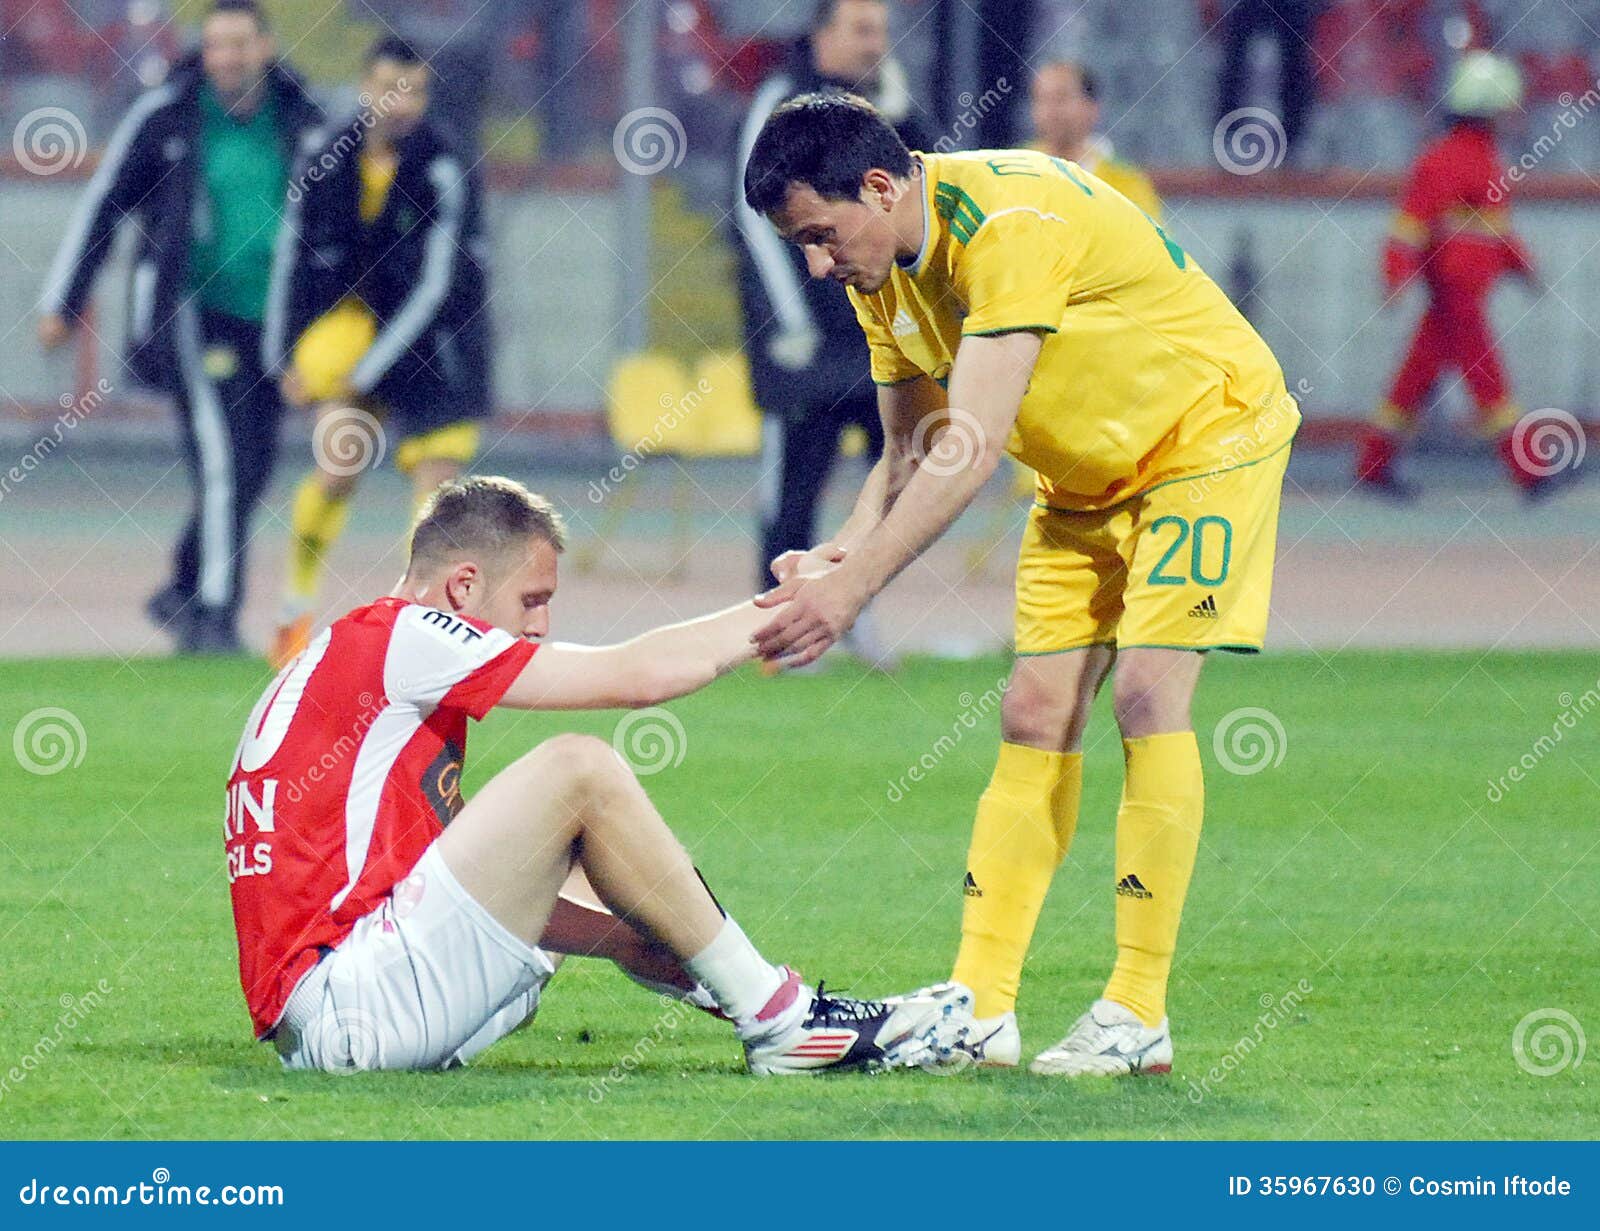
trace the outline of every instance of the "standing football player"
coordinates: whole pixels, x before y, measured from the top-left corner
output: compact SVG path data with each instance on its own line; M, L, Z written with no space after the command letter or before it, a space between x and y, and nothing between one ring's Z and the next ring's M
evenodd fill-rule
M417 505L440 483L457 475L478 451L481 419L491 413L489 336L480 192L474 176L446 132L428 117L430 71L421 54L398 37L386 36L369 49L361 85L361 111L343 125L330 125L302 161L273 269L265 348L290 404L314 407L317 466L301 482L292 501L290 570L269 661L279 667L307 645L326 552L342 533L361 470L377 455L376 443L361 438L349 408L386 417L400 439L394 450L395 467L411 476Z
M544 643L565 529L551 506L509 479L474 478L445 485L429 498L414 529L408 570L393 595L352 611L319 635L266 689L245 726L228 783L225 839L243 988L258 1038L273 1040L285 1066L320 1070L449 1068L462 1064L531 1018L560 952L609 956L643 982L664 985L731 1020L751 1071L760 1075L908 1065L932 1059L969 1020L970 992L950 985L886 1003L836 998L765 959L721 907L620 756L602 739L563 734L538 745L463 803L460 788L468 722L494 709L592 709L655 705L693 691L754 656L750 635L768 616L751 602L605 647Z
M809 663L837 639L871 598L933 543L972 500L1007 451L1038 473L1038 492L1018 559L1014 670L1004 696L999 761L979 804L969 854L957 978L973 988L983 1033L972 1050L985 1063L1018 1064L1021 1046L1014 1011L1023 960L1046 892L1077 826L1082 773L1081 739L1095 693L1110 674L1127 767L1116 831L1116 963L1103 992L1060 1041L1033 1060L1033 1072L1057 1075L1163 1073L1173 1061L1165 999L1182 908L1196 859L1203 809L1202 768L1189 707L1208 650L1259 651L1265 636L1281 482L1300 415L1270 349L1188 254L1128 199L1074 163L1026 149L914 155L863 99L804 95L777 108L757 139L744 173L747 201L803 250L812 276L846 284L868 340L886 447L843 528L828 542L772 562L780 585L757 602L780 608L756 636L763 658L789 666Z

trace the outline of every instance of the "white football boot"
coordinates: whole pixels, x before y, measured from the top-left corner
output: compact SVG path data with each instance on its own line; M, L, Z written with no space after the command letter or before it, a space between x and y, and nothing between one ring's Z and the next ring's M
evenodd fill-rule
M947 1047L922 1063L920 1067L948 1072L975 1066L994 1067L1016 1067L1021 1061L1020 1033L1015 1013L1008 1012L989 1018L972 1018L958 1029L954 1039L946 1039ZM889 999L891 1003L929 998L959 997L963 1007L970 1011L972 1000L971 992L961 983L945 982Z
M1135 1013L1121 1005L1103 998L1095 1001L1090 1010L1080 1017L1062 1041L1038 1055L1029 1067L1034 1074L1053 1076L1117 1076L1170 1074L1174 1052L1167 1018L1153 1028L1145 1027Z
M808 1074L829 1071L924 1067L946 1058L971 1029L971 991L958 984L948 984L884 1001L859 1000L828 994L821 982L814 990L801 983L799 974L789 969L787 981L760 1018L739 1027L749 1071L760 1076Z
M994 1017L975 1020L970 1043L973 1057L977 1064L986 1067L1017 1067L1021 1059L1021 1043L1020 1032L1015 1012L1007 1012Z

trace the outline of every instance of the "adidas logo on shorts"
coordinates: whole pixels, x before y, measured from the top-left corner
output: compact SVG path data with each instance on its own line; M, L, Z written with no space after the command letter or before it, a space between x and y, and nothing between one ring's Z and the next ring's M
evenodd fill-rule
M1188 610L1188 616L1192 618L1213 619L1218 619L1218 609L1214 595L1209 595L1203 600Z
M1153 899L1153 893L1143 886L1137 875L1130 873L1122 878L1116 885L1116 893L1121 896L1127 896L1138 899Z

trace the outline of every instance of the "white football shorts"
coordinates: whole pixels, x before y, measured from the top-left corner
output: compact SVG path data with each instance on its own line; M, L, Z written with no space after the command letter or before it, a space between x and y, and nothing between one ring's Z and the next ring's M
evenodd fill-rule
M557 966L547 953L515 937L467 893L447 867L435 843L381 905L358 921L353 931L296 984L273 1038L285 1068L344 1073L367 1070L441 1069L463 1064L529 1020L537 1009L541 991Z

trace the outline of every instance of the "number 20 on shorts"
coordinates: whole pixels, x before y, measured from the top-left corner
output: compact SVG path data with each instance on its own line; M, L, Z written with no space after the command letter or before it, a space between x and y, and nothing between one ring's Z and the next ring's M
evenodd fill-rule
M1150 585L1181 586L1191 581L1203 587L1216 588L1226 581L1230 564L1233 533L1231 523L1224 517L1213 515L1202 516L1192 521L1178 515L1166 515L1156 519L1150 526L1150 534L1159 536L1170 528L1176 531L1176 535L1152 570L1147 580ZM1187 577L1170 570L1186 543L1189 547ZM1208 561L1216 562L1220 549L1220 560L1214 571L1208 571Z

